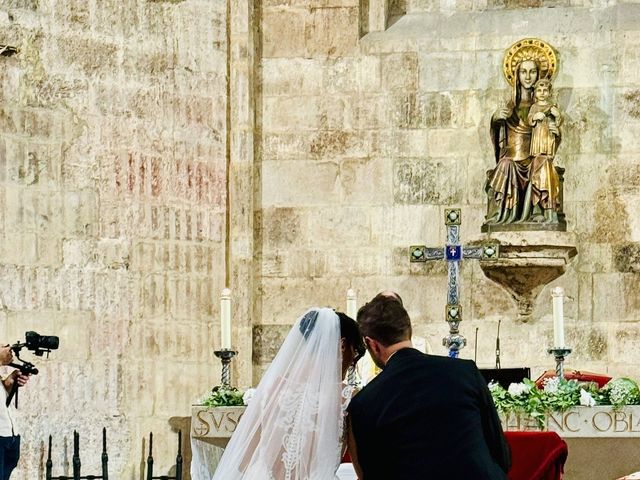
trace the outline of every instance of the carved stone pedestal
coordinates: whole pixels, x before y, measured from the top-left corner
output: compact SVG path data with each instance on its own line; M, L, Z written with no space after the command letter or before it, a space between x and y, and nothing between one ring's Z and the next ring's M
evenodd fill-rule
M499 242L500 258L490 261L480 262L482 270L486 276L506 289L517 303L520 321L528 321L532 313L535 300L543 287L563 274L571 260L577 253L575 237L572 233L547 231L536 231L532 232L495 232L482 235L479 243Z
M230 407L208 407L200 405L193 405L191 421L191 446L193 462L190 468L191 480L211 480L224 451L230 439L246 409L244 406Z

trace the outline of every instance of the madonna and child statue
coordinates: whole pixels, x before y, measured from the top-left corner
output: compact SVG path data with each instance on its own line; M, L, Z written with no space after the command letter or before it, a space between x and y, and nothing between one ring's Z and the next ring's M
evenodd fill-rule
M552 82L558 66L556 53L550 45L538 39L523 39L509 48L504 57L503 72L511 90L508 100L498 107L492 115L490 129L496 164L494 168L488 171L485 186L488 202L486 220L482 227L482 232L545 230L566 231L562 202L562 186L564 169L555 165L556 152L561 143L563 115L556 102Z

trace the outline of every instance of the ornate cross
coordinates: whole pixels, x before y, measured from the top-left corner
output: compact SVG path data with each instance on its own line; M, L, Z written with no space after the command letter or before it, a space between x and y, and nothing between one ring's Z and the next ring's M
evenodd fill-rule
M459 326L462 319L462 309L459 302L460 292L460 281L459 277L460 261L464 258L482 260L489 260L499 258L499 244L495 243L475 246L460 246L461 209L446 209L445 214L445 225L447 229L447 240L444 248L432 248L421 245L410 247L410 262L425 262L435 260L446 260L448 267L448 280L447 303L445 313L446 320L449 324L449 335L443 339L443 345L449 349L449 357L457 358L461 349L466 345L466 338L459 333Z

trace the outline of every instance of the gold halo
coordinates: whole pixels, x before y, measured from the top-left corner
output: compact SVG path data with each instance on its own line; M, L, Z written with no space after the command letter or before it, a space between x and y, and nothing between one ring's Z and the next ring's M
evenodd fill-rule
M558 65L556 52L549 44L541 40L533 38L527 38L514 43L505 53L503 64L503 73L508 83L513 86L515 81L516 69L520 63L526 60L535 60L540 68L539 79L546 78L550 79L555 75Z

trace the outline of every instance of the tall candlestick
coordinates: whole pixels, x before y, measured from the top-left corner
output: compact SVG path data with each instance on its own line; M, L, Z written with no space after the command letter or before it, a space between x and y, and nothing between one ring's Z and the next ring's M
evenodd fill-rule
M564 331L563 304L564 298L564 289L561 287L555 287L551 293L553 301L553 313L554 335L554 348L565 348Z
M226 288L222 291L220 303L221 327L221 349L231 349L231 293L230 289Z
M347 292L346 307L346 314L353 319L356 319L357 313L357 303L356 294L353 289L349 288Z

